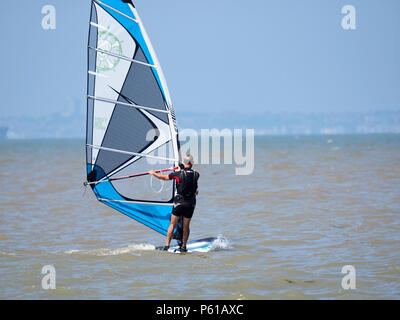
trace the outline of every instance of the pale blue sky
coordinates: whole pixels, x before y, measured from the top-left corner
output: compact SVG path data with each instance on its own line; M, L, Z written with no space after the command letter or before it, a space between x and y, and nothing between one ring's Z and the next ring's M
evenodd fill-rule
M217 0L190 1L186 0L135 0L135 4L151 39L165 73L176 111L215 112L246 112L257 113L265 111L288 112L314 112L400 110L400 1L396 0ZM21 115L41 115L64 111L70 99L81 99L84 104L86 89L86 51L90 0L20 0L22 1L0 1L1 62L0 87L2 99L0 116ZM57 12L57 29L45 32L41 26L41 8L47 4L55 5ZM341 8L348 4L355 6L357 13L357 31L344 31L341 26Z

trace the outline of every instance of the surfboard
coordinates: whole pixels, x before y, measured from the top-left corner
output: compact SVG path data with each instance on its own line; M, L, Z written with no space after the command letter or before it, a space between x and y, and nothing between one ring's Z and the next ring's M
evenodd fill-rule
M187 252L199 252L203 253L211 251L213 247L213 245L218 238L214 237L208 237L210 238L205 238L187 242ZM177 251L179 247L178 245L176 246L170 246L168 252L173 253L181 253ZM161 250L165 247L164 246L160 246L155 249Z

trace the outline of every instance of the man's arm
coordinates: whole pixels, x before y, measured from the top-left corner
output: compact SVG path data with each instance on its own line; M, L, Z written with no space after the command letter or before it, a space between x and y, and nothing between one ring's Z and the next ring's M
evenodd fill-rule
M157 171L152 170L148 172L150 174L161 180L169 180L169 176L167 175L162 174L158 173L155 172Z

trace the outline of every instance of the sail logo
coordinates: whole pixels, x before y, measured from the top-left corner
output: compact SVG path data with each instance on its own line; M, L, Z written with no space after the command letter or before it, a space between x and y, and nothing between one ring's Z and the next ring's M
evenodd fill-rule
M94 120L94 128L100 130L106 130L107 124L107 118L99 117L95 117Z
M108 53L99 52L97 58L98 59L97 64L97 72L115 71L121 59L118 56L122 56L122 42L114 34L109 31L103 31L98 32L98 49L99 49ZM114 56L111 54L118 55Z

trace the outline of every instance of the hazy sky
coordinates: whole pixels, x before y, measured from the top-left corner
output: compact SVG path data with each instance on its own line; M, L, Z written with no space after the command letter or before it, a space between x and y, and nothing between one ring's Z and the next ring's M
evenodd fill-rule
M305 112L391 110L400 110L400 0L394 0L205 0L135 0L135 4L152 41L164 71L177 114L182 111L211 112L247 112L256 113L264 111ZM0 116L19 115L41 115L66 110L73 99L80 99L85 104L88 24L90 0L21 0L17 1L0 1L1 63L0 84L2 100ZM356 8L356 30L344 30L341 25L342 7L350 4ZM54 5L56 9L56 30L43 30L41 25L43 5Z

